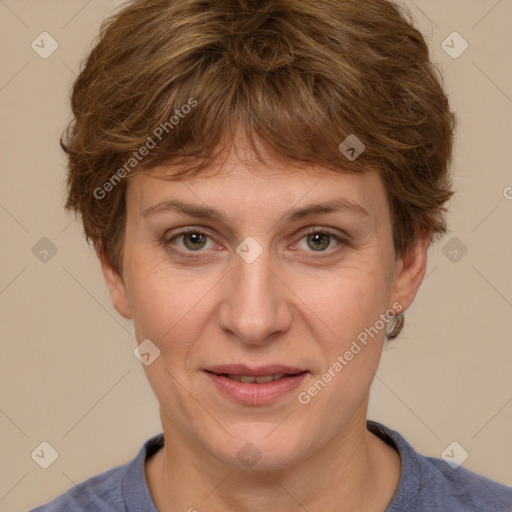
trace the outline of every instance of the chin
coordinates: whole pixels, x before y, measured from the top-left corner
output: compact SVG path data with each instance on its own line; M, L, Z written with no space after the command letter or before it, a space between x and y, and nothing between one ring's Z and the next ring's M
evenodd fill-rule
M253 425L243 424L229 430L234 437L224 440L223 451L219 452L220 443L211 447L213 455L220 460L239 469L244 469L256 471L265 471L285 469L295 464L306 455L306 446L304 433L296 431L292 432L283 425L270 427L269 424Z

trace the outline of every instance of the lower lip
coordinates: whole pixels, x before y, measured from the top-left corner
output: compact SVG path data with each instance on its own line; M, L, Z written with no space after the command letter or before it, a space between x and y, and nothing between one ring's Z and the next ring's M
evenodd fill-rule
M309 372L303 372L296 375L285 376L280 379L266 383L245 383L233 380L227 377L208 372L205 372L207 375L220 391L235 401L245 405L259 405L272 403L287 393L297 388Z

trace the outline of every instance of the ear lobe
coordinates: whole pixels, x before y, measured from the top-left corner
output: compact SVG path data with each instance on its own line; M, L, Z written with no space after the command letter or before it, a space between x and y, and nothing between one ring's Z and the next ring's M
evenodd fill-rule
M412 246L402 258L397 259L392 295L392 305L396 302L402 306L400 313L404 312L410 307L423 280L425 275L427 264L427 251L433 236L433 233L424 233L418 239L414 246Z
M125 283L123 279L107 260L101 248L95 246L96 251L101 265L103 276L109 291L112 303L117 312L127 319L132 319L132 316L126 291Z

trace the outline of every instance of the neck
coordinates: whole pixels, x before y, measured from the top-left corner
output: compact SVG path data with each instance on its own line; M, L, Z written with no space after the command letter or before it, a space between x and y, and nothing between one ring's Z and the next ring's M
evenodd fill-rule
M267 471L252 469L240 469L224 463L210 454L193 438L179 428L161 413L165 442L164 447L146 462L146 477L155 504L160 512L173 512L177 510L196 510L206 509L212 512L262 512L270 510L279 510L284 512L323 511L350 512L364 510L368 512L383 512L391 501L400 480L401 464L399 454L379 438L366 429L366 409L364 414L354 417L344 430L325 444L310 457L304 458L290 467Z

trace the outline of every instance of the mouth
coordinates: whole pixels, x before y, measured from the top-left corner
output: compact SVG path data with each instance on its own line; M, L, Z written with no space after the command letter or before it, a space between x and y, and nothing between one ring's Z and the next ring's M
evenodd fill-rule
M228 378L235 381L245 383L253 383L262 384L275 381L293 375L299 375L297 374L282 374L284 373L258 376L247 375L227 374L223 373L219 374L213 372L209 372L216 375Z
M308 371L300 367L294 367L278 364L271 364L254 367L242 364L226 364L210 367L205 369L207 372L226 377L240 382L253 383L251 382L264 383L274 381L282 378L286 376L290 376L297 375Z
M248 405L259 405L271 403L297 387L310 372L301 368L281 365L268 365L257 367L249 367L245 365L223 365L205 369L204 371L220 392L236 402Z

